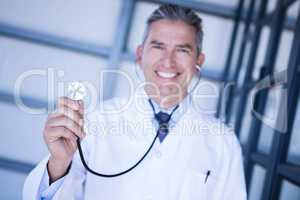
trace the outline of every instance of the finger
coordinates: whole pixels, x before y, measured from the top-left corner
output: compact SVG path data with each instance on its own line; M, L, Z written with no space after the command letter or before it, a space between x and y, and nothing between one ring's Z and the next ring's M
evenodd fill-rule
M58 127L47 127L46 132L48 133L44 136L49 139L48 141L50 142L54 142L59 139L63 138L72 142L72 143L76 142L77 138L75 134L67 128L65 127L62 126Z
M68 123L68 118L69 119L75 122L78 125L75 125L75 128L72 128L71 127L73 127L73 122L69 122L72 124L68 125L67 126L67 127L72 126L70 127L71 131L75 131L73 132L77 135L78 132L80 138L85 136L86 134L84 131L84 121L83 116L82 116L76 111L74 111L68 108L64 108L57 112L49 115L46 124L46 126L55 126L60 125L64 126L64 123ZM63 119L65 120L62 122L57 123L57 122L55 121ZM66 120L67 122L63 122ZM65 110L68 109L68 111ZM66 119L63 118L66 117Z
M83 117L84 113L84 104L83 100L80 100L78 101L79 105L79 112Z
M71 140L67 140L66 138L65 142L69 147L70 148L76 150L77 146L77 145L76 141Z
M81 138L83 138L85 134L84 133L82 127L81 127L74 121L68 117L64 115L58 117L49 119L49 121L47 123L48 126L53 127L59 126L63 126L67 128L71 131L76 135Z
M75 100L73 100L67 97L63 96L59 98L58 103L58 107L65 106L78 111L80 108L79 102Z
M52 123L53 120L56 120L56 118L59 118L64 116L69 118L75 122L81 127L83 128L83 122L84 124L83 116L77 111L72 110L67 107L65 107L58 109L55 113L48 115L48 116L46 124L50 123L48 122Z
M62 106L64 107L60 107L57 112L56 115L58 117L63 115L68 117L74 121L82 128L83 126L83 118L82 114L78 111L75 111L69 108L70 107Z

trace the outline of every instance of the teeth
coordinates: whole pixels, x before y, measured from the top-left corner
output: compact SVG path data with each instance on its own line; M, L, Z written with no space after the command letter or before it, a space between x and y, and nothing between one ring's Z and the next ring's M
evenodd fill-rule
M172 78L176 76L176 73L172 73L162 72L157 72L158 75L163 78Z

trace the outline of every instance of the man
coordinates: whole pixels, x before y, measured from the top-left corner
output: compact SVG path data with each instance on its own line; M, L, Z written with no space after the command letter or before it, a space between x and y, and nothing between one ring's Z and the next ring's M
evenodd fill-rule
M234 133L217 120L198 111L193 103L190 88L204 61L204 55L201 50L202 42L202 29L201 20L192 10L173 5L163 5L153 12L148 21L143 43L138 47L136 52L137 60L146 82L134 97L133 103L127 105L126 109L120 109L123 99L112 99L104 103L106 110L119 111L107 114L97 110L88 114L85 121L89 122L86 133L83 132L83 106L82 101L74 101L65 97L60 98L58 112L49 115L44 131L44 139L50 152L50 156L44 159L31 173L25 182L23 194L24 199L102 199L115 200L126 199L130 200L153 199L157 200L176 199L184 200L191 199L213 199L218 200L225 199L241 200L246 199L246 195L242 163L241 150ZM140 160L139 164L127 173L111 178L97 176L87 171L81 161L77 149L76 140L78 136L82 141L84 158L90 168L98 173L109 174L116 174L128 169ZM148 154L146 152L157 134L156 139Z

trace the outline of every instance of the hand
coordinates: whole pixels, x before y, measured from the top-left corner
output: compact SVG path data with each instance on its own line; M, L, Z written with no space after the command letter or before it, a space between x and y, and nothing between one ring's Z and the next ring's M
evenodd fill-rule
M51 155L48 164L48 170L50 181L51 183L63 176L66 172L68 168L77 149L76 141L78 137L82 139L85 135L83 128L83 101L79 100L78 102L67 97L60 97L58 101L58 111L48 116L43 133L45 142L49 150Z

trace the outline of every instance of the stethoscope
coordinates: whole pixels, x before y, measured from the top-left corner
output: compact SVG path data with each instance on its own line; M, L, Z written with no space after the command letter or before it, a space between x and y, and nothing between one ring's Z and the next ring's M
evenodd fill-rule
M132 166L126 170L122 171L118 173L112 174L107 174L99 173L89 167L85 161L79 137L77 139L77 144L80 158L83 165L86 170L92 174L93 174L100 177L111 178L120 176L125 174L131 171L137 167L145 158L149 153L153 147L158 137L159 133L159 131L158 130L151 144L143 156ZM193 87L192 88L188 93L192 93L198 84L200 80L200 74L196 77L198 77L198 80L192 79L192 82L195 82ZM154 115L155 119L156 117L156 115L155 110L153 104L149 98L148 100L150 105L153 111ZM170 114L170 118L174 112L178 109L179 105L175 106ZM198 66L195 67L200 71L200 67Z
M159 133L159 131L158 130L150 146L142 157L131 167L126 170L122 171L118 173L112 174L107 174L99 173L89 167L85 161L83 153L80 142L80 138L77 138L77 144L80 157L82 163L86 170L91 173L97 176L108 178L111 178L123 175L131 171L139 165L145 158L151 150L153 148L154 144L158 137ZM153 104L149 98L148 100L154 113L154 117L157 118L157 113L156 115L155 110ZM170 119L172 115L177 109L178 109L179 105L176 105L170 114Z

